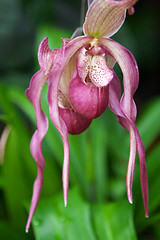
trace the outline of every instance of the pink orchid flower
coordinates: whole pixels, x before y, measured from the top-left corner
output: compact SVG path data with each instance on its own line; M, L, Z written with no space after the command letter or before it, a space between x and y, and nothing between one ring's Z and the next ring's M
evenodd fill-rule
M144 146L135 123L137 111L133 96L137 88L139 79L139 74L137 64L133 55L124 47L109 38L121 27L125 19L126 12L127 8L131 15L134 11L133 6L137 0L124 0L120 1L108 0L95 0L93 1L88 1L89 7L83 27L84 35L73 39L62 39L63 43L61 49L57 49L51 50L48 45L48 37L44 38L41 43L39 48L38 55L40 70L32 77L29 88L26 91L26 95L34 107L36 115L37 125L37 129L32 138L30 146L32 155L36 162L38 167L37 177L34 184L32 200L26 230L28 231L34 212L38 203L43 181L43 172L45 164L41 148L41 143L48 129L48 120L41 108L40 98L44 84L48 83L48 101L50 117L53 123L61 135L64 147L64 158L62 179L63 181L64 203L67 204L69 177L69 163L70 153L68 137L68 133L73 134L79 134L87 129L91 123L92 119L96 118L102 114L108 106L115 114L119 123L130 132L130 152L126 180L127 193L129 202L132 203L132 187L137 149L139 154L140 164L140 171L141 185L146 217L148 216L148 185ZM122 97L120 82L113 69L115 62L119 64L123 74L123 83L124 91Z

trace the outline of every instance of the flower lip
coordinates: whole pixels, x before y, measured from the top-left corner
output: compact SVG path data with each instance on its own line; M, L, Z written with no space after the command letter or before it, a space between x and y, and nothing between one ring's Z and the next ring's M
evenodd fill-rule
M73 78L71 80L69 86L69 95L70 101L73 107L78 113L87 118L91 118L91 119L99 117L106 109L108 105L108 86L104 87L97 87L91 84L87 84L82 81L78 74Z
M59 112L60 116L63 120L65 123L67 127L68 133L74 135L79 134L85 131L90 125L92 121L92 119L86 118L81 115L77 112L72 109L74 108L63 108L59 107Z

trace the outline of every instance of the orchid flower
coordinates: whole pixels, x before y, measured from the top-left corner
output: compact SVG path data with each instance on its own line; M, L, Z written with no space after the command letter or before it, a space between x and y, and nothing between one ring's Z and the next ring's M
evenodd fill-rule
M132 187L136 155L138 150L140 162L140 171L141 185L146 217L148 216L148 185L144 146L135 123L137 111L133 96L137 88L139 79L139 74L137 64L133 55L124 47L109 38L121 27L125 19L127 8L130 14L133 14L134 10L133 6L137 0L124 0L120 1L108 0L95 0L93 1L88 1L89 6L83 27L84 36L80 36L73 39L62 39L63 43L61 49L57 49L51 50L48 45L48 37L44 38L41 43L39 48L38 55L40 70L32 77L29 88L26 91L26 95L34 107L37 121L37 129L32 138L30 146L32 155L36 162L38 167L38 171L33 190L33 194L26 230L28 231L34 212L38 203L43 181L43 172L45 164L41 148L41 143L48 129L48 121L46 116L42 110L40 102L41 94L44 84L48 83L48 101L50 117L53 123L61 135L64 147L64 158L62 179L63 183L64 202L66 207L67 202L69 178L69 164L70 152L69 147L68 134L79 134L87 129L91 123L93 119L99 117L105 110L108 106L116 116L118 121L123 127L129 131L130 137L130 152L126 180L127 193L129 202L132 203ZM119 64L123 74L123 83L124 91L122 97L120 82L113 69L116 62Z

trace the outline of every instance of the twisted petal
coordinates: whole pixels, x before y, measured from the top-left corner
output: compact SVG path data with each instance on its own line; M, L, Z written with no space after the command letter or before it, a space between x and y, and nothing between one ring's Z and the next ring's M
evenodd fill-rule
M51 59L53 50L50 49L48 45L48 37L45 37L40 44L38 52L38 56L39 64L42 69L47 69L48 67L49 62L51 62Z
M45 163L41 148L41 143L48 129L48 120L46 116L43 112L41 108L41 94L43 87L45 83L48 79L48 77L51 73L51 69L52 70L57 67L57 62L55 61L57 50L53 50L49 49L48 42L48 37L47 37L42 40L42 41L39 47L38 54L38 58L41 69L32 77L29 88L26 91L26 95L27 97L33 105L35 110L37 125L37 129L34 134L31 140L30 148L32 155L36 162L38 166L38 170L37 177L35 181L33 189L33 193L29 215L26 227L26 231L28 231L34 212L38 203L39 198L43 182L43 172L45 165Z
M94 38L92 37L79 37L71 41L65 46L64 41L62 47L57 55L56 60L57 64L56 62L57 67L53 69L52 73L49 77L48 99L49 107L50 117L53 123L60 133L63 142L64 148L64 156L63 169L62 178L63 184L64 200L65 206L67 203L68 192L69 176L69 155L70 153L69 148L68 133L67 128L64 122L60 116L59 117L58 102L58 97L59 83L63 72L65 67L71 58L77 51L91 40ZM64 56L64 52L65 50L65 54Z
M137 150L138 147L139 158L140 160L140 170L141 184L143 200L144 201L145 213L146 217L148 217L148 182L146 165L145 160L145 152L143 143L141 139L137 128L134 122L126 116L123 110L123 106L121 105L119 101L121 93L121 88L119 80L116 75L112 81L109 86L109 106L111 110L115 113L120 124L125 128L129 130L130 136L130 150L129 161L127 170L126 183L127 193L129 202L131 203L133 202L132 197L132 189L133 179L134 175L135 161Z
M119 64L123 74L123 81L124 91L121 100L119 104L120 92L116 86L111 88L109 92L109 102L111 102L111 97L113 93L115 98L110 105L110 107L114 113L118 116L118 120L121 125L125 128L129 130L130 134L130 154L128 167L127 174L127 188L128 198L131 203L132 201L132 196L131 192L133 179L134 167L135 158L138 147L139 158L140 160L141 184L142 192L145 209L146 216L148 216L148 186L147 173L145 159L145 152L144 147L137 128L135 124L136 116L137 113L136 106L133 99L133 95L137 88L139 75L138 72L138 68L134 57L129 51L119 44L111 40L102 38L98 40L105 45L108 52ZM114 82L111 82L110 86L113 86ZM115 90L111 94L111 89Z
M134 122L136 118L137 111L136 110L136 106L133 99L133 95L137 88L138 87L139 77L138 67L135 59L131 52L116 42L110 39L100 38L98 41L106 46L102 46L118 63L122 71L123 75L123 79L124 93L121 99L121 104L123 111L127 116L130 119Z
M137 144L135 135L133 129L132 123L131 123L128 118L127 120L120 106L119 100L121 95L121 88L119 80L116 75L112 81L114 82L109 85L109 106L112 111L118 116L118 120L120 120L120 117L122 117L122 121L124 117L126 121L122 124L125 129L126 127L129 131L130 135L130 153L128 166L127 173L126 182L128 199L131 204L132 202L132 185L133 181L134 173L135 160L137 151Z
M45 37L42 41L39 47L38 54L39 66L40 64L41 69L46 77L48 81L48 75L51 73L52 69L56 67L57 61L56 62L57 53L58 49L51 50L49 47L48 42L48 37ZM67 44L68 39L65 39L65 44Z
M38 203L43 181L43 171L45 166L45 162L43 156L41 148L41 143L48 129L48 120L41 108L40 97L41 99L41 93L44 85L46 81L46 77L44 75L43 71L40 70L32 77L29 88L26 91L26 95L27 97L33 105L35 110L37 125L37 129L34 134L31 141L30 148L32 155L36 162L38 166L38 170L37 177L34 184L32 201L31 203L29 215L28 220L26 227L26 231L28 231L31 221L33 215L35 210Z
M122 25L125 19L126 11L126 9L132 9L131 7L135 4L137 0L126 0L122 1L104 0L97 0L93 1L88 10L83 28L85 35L90 36L95 36L96 38L103 37L109 37L116 33ZM133 10L129 12L133 14Z

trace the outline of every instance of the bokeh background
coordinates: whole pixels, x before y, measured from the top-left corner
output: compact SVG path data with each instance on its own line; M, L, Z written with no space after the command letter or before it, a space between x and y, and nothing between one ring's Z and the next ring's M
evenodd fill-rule
M61 37L70 37L76 28L80 26L81 20L81 0L0 0L0 133L1 137L0 144L0 240L6 240L10 239L15 240L23 239L38 240L78 239L99 239L116 239L160 239L160 194L159 190L160 180L160 129L159 62L160 50L159 46L160 38L160 32L159 5L158 1L141 0L136 3L134 16L128 15L122 28L112 38L130 50L134 55L138 63L140 74L139 88L134 95L138 110L137 124L146 148L146 158L148 170L150 193L149 198L150 218L145 220L139 180L139 164L137 159L133 189L134 203L132 207L127 201L125 181L129 150L129 137L127 131L119 126L114 115L108 109L99 119L95 120L87 131L79 136L70 136L71 150L70 177L70 189L67 209L63 205L61 174L63 155L63 147L59 134L51 124L48 132L43 142L43 151L46 161L46 168L44 174L44 184L40 202L34 217L32 226L29 233L25 234L24 230L31 198L33 182L36 176L36 165L30 154L29 145L31 137L36 127L34 110L24 93L29 84L31 77L38 69L37 52L39 44L45 36L49 36L49 44L52 49L61 47ZM47 85L42 93L42 105L47 115L48 111L46 96L47 92ZM122 75L117 65L116 70L121 79Z

